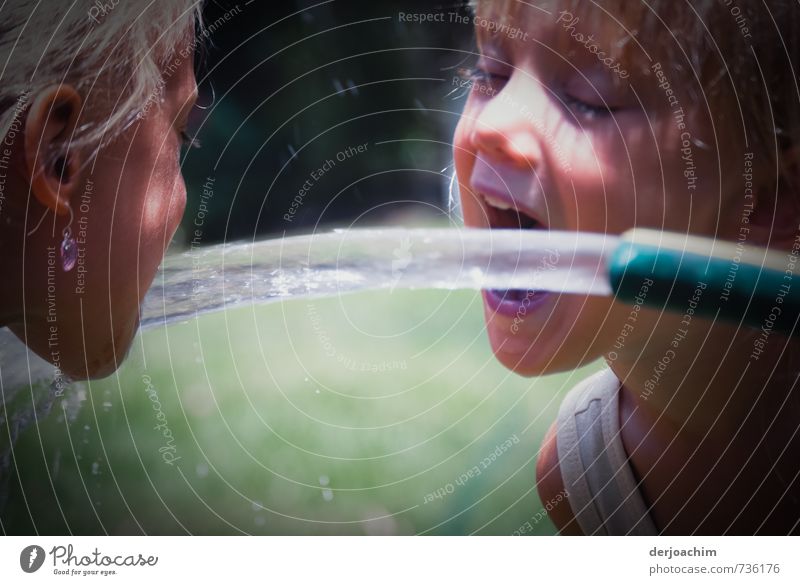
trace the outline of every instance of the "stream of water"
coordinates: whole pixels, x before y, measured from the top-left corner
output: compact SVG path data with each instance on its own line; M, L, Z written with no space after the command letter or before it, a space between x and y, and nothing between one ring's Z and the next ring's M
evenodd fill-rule
M244 305L308 297L329 296L371 289L519 289L602 295L611 295L604 258L619 242L614 236L569 232L522 230L411 229L408 228L341 230L331 233L283 238L244 244L229 244L202 248L167 258L146 297L141 312L142 329L184 321L202 314Z

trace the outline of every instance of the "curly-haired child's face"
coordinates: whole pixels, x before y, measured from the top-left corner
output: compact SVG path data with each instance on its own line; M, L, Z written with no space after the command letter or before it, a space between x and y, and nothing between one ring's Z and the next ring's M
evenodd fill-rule
M480 56L471 78L471 91L454 137L454 155L465 223L470 227L582 231L617 234L635 226L734 238L742 211L741 173L720 173L720 165L742 169L744 154L730 141L718 146L707 105L692 99L673 82L666 93L671 71L666 64L645 74L629 72L622 63L608 56L612 41L564 13L554 12L493 33L487 32L490 19L478 20ZM492 346L501 363L520 373L533 375L572 368L595 359L610 348L629 310L605 298L524 291L484 291L485 316Z

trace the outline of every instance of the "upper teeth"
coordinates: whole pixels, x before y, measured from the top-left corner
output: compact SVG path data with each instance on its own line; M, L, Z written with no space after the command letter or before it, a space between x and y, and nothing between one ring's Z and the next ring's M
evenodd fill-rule
M509 210L514 208L506 202L502 200L487 195L485 198L486 202L491 206L501 210Z

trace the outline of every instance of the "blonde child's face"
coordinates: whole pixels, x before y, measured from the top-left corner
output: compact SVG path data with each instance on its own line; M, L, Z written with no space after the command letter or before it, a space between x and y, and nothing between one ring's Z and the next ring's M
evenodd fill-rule
M725 149L718 145L706 105L690 98L673 82L674 97L671 102L655 72L635 74L623 63L598 54L609 50L616 37L600 32L556 9L548 13L531 10L536 15L489 34L491 16L478 20L479 59L471 80L471 91L454 137L454 155L465 223L468 227L582 231L617 234L635 226L734 238L742 211L740 173L719 172L726 164L740 170L744 156L731 140L721 141ZM490 341L500 362L519 373L533 375L573 368L593 360L609 350L630 310L606 298L521 291L483 291L485 312ZM684 119L675 118L675 98L682 109ZM672 72L668 62L661 67L668 81ZM657 319L658 313L645 311L646 318Z
M85 169L78 188L71 195L70 202L74 215L71 229L78 243L80 263L71 271L56 270L58 345L58 367L73 378L101 377L114 371L126 354L138 328L140 304L150 285L181 219L186 204L186 192L179 161L182 134L197 93L192 58L185 59L164 84L163 99L158 99L140 120L100 151L95 161ZM51 358L51 324L48 320L46 250L54 241L47 229L41 229L33 237L36 242L31 248L37 250L26 257L26 278L28 282L26 327L13 328L40 355ZM66 219L59 217L57 237Z

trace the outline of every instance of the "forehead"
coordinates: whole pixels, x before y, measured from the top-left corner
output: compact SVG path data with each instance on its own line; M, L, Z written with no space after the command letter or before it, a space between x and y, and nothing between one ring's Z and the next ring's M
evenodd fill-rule
M602 3L572 0L479 0L476 6L475 30L480 48L492 46L512 47L518 50L544 48L569 59L585 57L587 47L594 44L608 56L632 68L636 63L643 70L655 59L664 58L665 53L656 49L666 41L660 38L646 46L639 40L643 37L653 39L652 22L660 23L663 31L659 36L671 35L670 27L662 20L667 16L654 11L655 0L650 6L634 0L609 0ZM584 50L578 50L583 43Z

